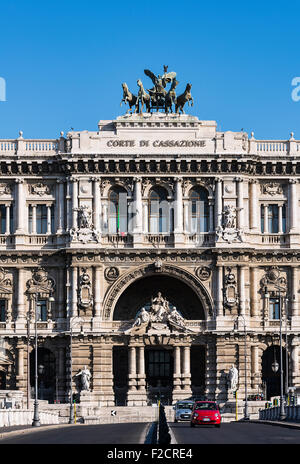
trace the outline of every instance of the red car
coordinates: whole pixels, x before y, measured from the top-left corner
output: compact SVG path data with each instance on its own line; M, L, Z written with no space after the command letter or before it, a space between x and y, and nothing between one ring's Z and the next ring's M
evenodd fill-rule
M196 401L193 408L190 425L191 427L195 427L195 425L209 424L214 425L217 427L221 427L221 416L219 408L217 403L213 401Z

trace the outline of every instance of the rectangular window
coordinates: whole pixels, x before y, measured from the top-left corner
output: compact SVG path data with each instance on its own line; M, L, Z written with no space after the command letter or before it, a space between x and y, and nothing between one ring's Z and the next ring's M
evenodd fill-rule
M277 298L270 298L269 303L269 315L270 319L275 320L279 320L280 318L280 306L279 299Z
M6 300L4 299L0 299L0 322L6 322Z
M47 223L48 221L47 209L47 205L36 205L35 210L36 208L35 229L37 234L46 234L48 229ZM28 209L28 227L29 233L32 233L34 229L33 224L33 207L30 205ZM50 215L50 221L51 221L49 229L52 234L54 233L54 207L55 206L51 205L50 210L51 214Z
M264 205L261 205L261 233L264 233Z
M37 234L46 234L47 232L47 209L46 205L37 205L36 210L36 230Z
M279 214L278 215L279 211L278 205L269 205L268 208L268 223L269 233L278 233L279 231L279 224L278 220Z
M47 320L47 304L46 300L39 300L36 302L37 308L36 306L37 316L37 320L46 322Z
M283 233L286 233L286 205L283 205L282 208L282 229Z
M6 230L6 206L4 205L0 205L0 232L1 234L5 234Z

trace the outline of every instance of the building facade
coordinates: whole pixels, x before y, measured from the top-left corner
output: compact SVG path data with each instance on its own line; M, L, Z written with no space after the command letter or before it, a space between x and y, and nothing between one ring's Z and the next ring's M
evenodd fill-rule
M270 397L280 393L280 327L283 347L282 367L286 386L299 386L300 309L299 303L300 229L299 214L300 143L292 135L285 141L258 140L244 132L219 132L215 121L203 121L194 116L158 113L119 116L116 120L99 122L97 131L73 131L54 140L27 140L22 134L15 140L0 140L1 173L0 192L0 329L1 343L0 366L0 389L17 389L31 394L34 383L34 346L35 320L38 337L39 397L51 401L68 401L72 377L72 391L80 396L79 371L86 366L91 374L89 397L100 406L148 404L159 395L167 402L196 395L224 401L231 397L227 374L233 364L239 371L238 392L242 398L247 384L248 395L263 393ZM160 318L160 310L169 316L173 309L179 319ZM72 363L70 357L72 339Z

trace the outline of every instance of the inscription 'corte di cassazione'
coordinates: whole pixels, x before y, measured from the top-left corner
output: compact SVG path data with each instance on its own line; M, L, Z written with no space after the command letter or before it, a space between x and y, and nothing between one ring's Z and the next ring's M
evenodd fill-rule
M191 148L196 147L205 147L205 141L201 140L153 140L155 141L143 140L138 141L132 140L109 140L106 146L115 148L118 147L133 147L137 146L142 147L150 147L150 143L152 147L187 147Z

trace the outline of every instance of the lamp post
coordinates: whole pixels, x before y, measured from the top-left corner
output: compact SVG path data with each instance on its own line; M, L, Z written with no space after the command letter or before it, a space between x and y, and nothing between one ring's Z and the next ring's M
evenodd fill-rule
M280 420L284 420L285 418L284 402L283 387L283 363L282 342L282 299L281 295L282 287L278 286L274 285L279 291L279 307L280 327Z
M69 420L69 424L74 424L75 422L73 404L72 380L72 350L73 330L73 325L75 328L75 325L83 321L82 320L81 318L72 318L74 319L70 319L70 380L69 378L70 386L70 401ZM80 332L83 333L83 331Z
M32 426L37 427L41 426L40 421L39 414L38 393L38 364L37 366L38 360L38 355L37 351L38 347L37 324L38 315L37 314L37 301L40 293L36 293L35 296L35 392L34 411L34 415L33 419ZM48 299L49 303L55 301L53 297L51 295Z
M285 389L285 394L288 395L289 389L289 373L288 354L288 300L289 302L288 298L285 298L285 337L286 357L286 370Z
M244 367L245 377L245 399L244 416L243 420L249 420L248 407L248 400L247 395L248 397L247 390L247 338L246 323L245 319L243 315L239 315L235 320L234 325L234 330L237 330L239 318L242 318L244 327L244 361L245 369Z

